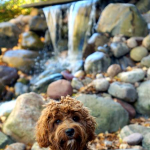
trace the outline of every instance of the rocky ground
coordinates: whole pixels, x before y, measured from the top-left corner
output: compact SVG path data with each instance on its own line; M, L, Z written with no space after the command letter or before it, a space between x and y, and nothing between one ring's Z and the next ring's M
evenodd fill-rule
M90 143L91 147L96 150L111 149L150 150L150 89L150 38L148 26L150 22L150 12L141 15L134 5L120 4L110 4L104 10L101 15L101 19L97 23L96 29L87 41L82 54L82 60L75 61L73 69L68 62L68 58L70 51L60 51L58 55L54 57L54 52L46 21L43 12L35 10L28 16L21 16L4 23L0 23L0 46L1 48L0 63L0 149L13 150L13 149L22 150L49 150L40 148L35 140L35 126L43 108L44 104L48 103L51 99L60 100L61 96L71 95L82 102L87 107L91 110L91 114L96 118L97 125L96 130L97 136L96 140Z

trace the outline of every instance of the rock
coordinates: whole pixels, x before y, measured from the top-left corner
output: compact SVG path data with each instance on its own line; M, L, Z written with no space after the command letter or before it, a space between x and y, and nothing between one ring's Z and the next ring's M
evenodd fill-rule
M44 46L43 42L39 39L41 38L35 33L30 31L28 32L24 32L21 36L22 40L21 43L21 47L25 49L36 50L34 51L42 50Z
M120 3L116 4L109 4L104 10L101 15L97 25L97 31L100 32L106 32L111 33L111 35L123 34L125 36L130 36L128 37L137 36L146 36L148 33L147 24L135 6L136 5L128 4L123 4Z
M58 73L54 74L53 74L45 77L36 82L32 87L32 90L39 93L45 93L47 90L48 85L53 82L59 80L63 79L63 78L62 74Z
M48 49L52 51L53 50L52 41L51 39L49 30L48 29L45 33L45 38L44 36L45 41L44 39L45 46L46 45L50 46L50 49Z
M82 79L82 82L84 85L85 86L89 84L93 81L92 78L88 77L84 77L86 78Z
M29 23L33 16L29 15L26 15L22 17L21 21L25 24L29 24Z
M145 57L141 60L141 63L143 66L150 67L150 55L149 55Z
M44 105L44 102L41 96L37 94L33 93L27 93L18 97L17 100L15 108L13 110L4 124L2 129L4 133L10 136L14 139L19 142L22 142L26 144L33 144L35 141L35 126L38 119L41 113L42 108L43 109L42 105Z
M5 66L0 66L0 82L1 82L5 85L11 85L15 83L18 78L19 77L16 69L14 68L9 67Z
M103 74L97 74L96 77L96 79L103 79L104 78Z
M5 95L6 91L4 84L0 82L0 100L2 100L4 95Z
M145 150L149 150L150 148L150 133L146 132L148 133L144 136L143 142L142 140L142 145Z
M123 101L118 99L114 99L114 101L118 103L128 112L129 116L130 119L135 118L136 114L136 110L135 109L131 104L124 102Z
M146 49L150 50L150 35L148 34L144 39L142 43L142 44Z
M0 23L0 42L1 40L0 44L0 48L4 47L8 48L12 48L17 45L19 37L19 32L20 34L18 27L15 25L9 22L2 22L4 23Z
M47 95L51 98L57 100L61 99L61 96L65 96L69 95L72 96L73 92L73 90L70 82L66 80L59 80L57 81L56 81L50 84L49 85L47 89Z
M108 88L108 93L117 98L119 98L125 101L130 102L135 102L135 101L137 97L136 89L135 89L133 85L129 83L113 82L112 84L111 82L109 89Z
M110 68L107 69L107 73L109 77L114 77L119 73L121 72L121 68L120 65L116 64L114 64L108 67Z
M138 44L135 38L133 37L132 37L128 39L127 42L127 46L130 48L134 48L138 46Z
M99 72L106 71L108 67L110 64L110 58L105 54L101 52L94 52L94 53L90 55L86 58L84 66L86 74L87 73L95 73L95 74Z
M32 150L49 150L49 148L40 148L37 142L35 143L34 143L31 149Z
M82 79L83 77L84 79L85 73L83 70L81 70L77 71L74 75L74 77Z
M96 90L96 91L101 92L107 91L109 87L109 82L105 79L95 79L95 81L94 79L92 83L94 84L92 84Z
M123 140L123 138L128 136L134 133L138 133L142 134L142 135L145 139L145 135L150 132L150 128L145 127L140 125L134 124L130 124L132 125L128 125L122 128L120 134L120 136Z
M147 78L150 78L150 68L148 68L147 73Z
M0 131L0 148L4 149L6 146L7 145L8 145L14 142L15 141L13 141L9 138L7 137L9 136L7 136L3 133Z
M123 142L126 142L130 145L137 145L142 142L143 138L142 134L138 133L134 133L130 135L123 138Z
M122 82L134 83L139 81L143 80L145 76L145 72L141 69L133 69L133 70L126 72L119 73L118 76Z
M135 102L135 107L138 113L145 115L146 115L150 116L150 106L149 108L150 103L149 99L150 95L150 91L148 90L150 87L150 80L147 81L144 82L143 81L137 89L138 97L136 104Z
M72 82L71 83L71 84L73 88L73 89L77 89L78 90L82 87L84 86L82 82L77 78L73 78Z
M117 42L113 42L115 43L111 43L110 48L111 46L111 50L113 54L116 58L118 58L125 55L126 54L130 51L126 44L125 43Z
M85 94L81 94L76 97L76 98L81 101L84 105L84 106L88 107L91 111L91 115L95 117L96 119L97 125L96 129L96 133L104 132L108 131L109 132L113 132L117 131L128 123L128 114L121 105L115 102L110 98L107 97L107 98L100 97L96 95Z
M32 17L32 18L29 23L29 29L30 31L39 32L45 32L46 31L48 27L47 26L46 19L43 17L39 16L36 16Z
M4 150L26 150L26 145L22 143L15 143L10 145Z
M61 73L65 79L70 81L75 77L67 70L63 71Z
M104 34L96 33L94 33L90 38L88 41L86 46L84 50L83 51L83 58L86 58L91 54L95 52L98 46L102 46L108 42L109 40Z
M142 59L143 58L148 55L148 53L147 49L141 46L137 47L131 50L130 53L130 58L134 60L135 61L141 61Z
M115 35L112 40L112 42L125 42L126 40L124 36L122 35Z
M7 63L13 67L18 69L21 70L21 71L26 73L29 74L33 73L33 71L35 67L35 61L39 54L36 52L31 51L27 50L10 50L6 52L5 53L3 56L3 61Z

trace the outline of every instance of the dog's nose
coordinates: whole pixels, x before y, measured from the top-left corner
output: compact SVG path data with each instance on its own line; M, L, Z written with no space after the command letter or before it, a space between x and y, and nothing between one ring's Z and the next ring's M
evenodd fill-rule
M74 133L74 129L72 128L68 128L70 129L66 129L66 131L65 131L67 136L71 137L71 135L72 137Z

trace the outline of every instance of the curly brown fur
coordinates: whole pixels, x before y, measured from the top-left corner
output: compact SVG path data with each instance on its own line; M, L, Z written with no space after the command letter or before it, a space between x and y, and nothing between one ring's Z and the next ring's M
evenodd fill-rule
M92 116L91 117L87 108L83 106L83 104L79 101L67 96L68 97L63 97L60 102L55 101L51 101L50 103L46 105L46 107L43 111L37 123L36 130L36 138L38 143L40 147L50 147L51 150L88 150L88 145L87 147L88 142L95 139L95 135L94 130L95 132L95 126L96 122Z

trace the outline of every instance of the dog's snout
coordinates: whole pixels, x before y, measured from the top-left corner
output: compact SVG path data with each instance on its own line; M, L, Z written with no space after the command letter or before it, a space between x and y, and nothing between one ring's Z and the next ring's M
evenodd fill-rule
M72 128L68 128L70 129L66 129L65 134L66 132L66 135L70 137L74 135L74 129Z

